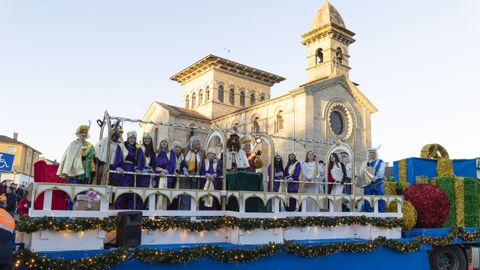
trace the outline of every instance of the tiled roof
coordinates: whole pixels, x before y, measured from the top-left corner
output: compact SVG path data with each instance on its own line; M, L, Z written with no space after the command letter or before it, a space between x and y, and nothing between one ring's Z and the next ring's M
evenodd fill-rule
M19 144L31 149L40 154L41 154L41 152L26 144L22 142L9 137L4 135L0 135L0 142L11 143L15 144Z
M156 103L166 108L175 114L179 115L193 118L201 120L210 121L210 119L204 116L198 112L194 110L187 109L175 106L160 102L156 101Z

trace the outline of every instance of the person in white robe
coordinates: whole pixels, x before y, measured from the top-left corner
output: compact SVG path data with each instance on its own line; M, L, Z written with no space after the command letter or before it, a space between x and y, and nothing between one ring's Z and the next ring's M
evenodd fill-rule
M247 170L250 166L246 152L242 149L239 136L236 134L231 134L227 142L227 146L226 165L226 169L228 172L233 171L243 171Z
M66 179L72 184L88 184L95 171L94 156L94 148L92 144L86 140L88 137L89 127L85 125L82 125L77 128L76 133L77 139L70 143L61 160L57 173L57 175Z
M190 138L188 148L185 154L185 160L187 168L187 175L191 175L196 176L200 175L201 165L205 157L205 151L201 149L201 138L195 135ZM180 189L198 189L198 178L186 178L180 182ZM179 210L190 210L191 204L191 197L187 195L179 195Z
M304 179L303 187L301 192L305 194L310 194L315 196L320 194L320 190L319 186L320 178L321 180L323 170L320 165L315 159L315 154L311 151L307 151L305 162L302 163L302 172ZM305 205L307 212L317 212L321 209L313 199L307 199Z
M116 127L111 127L111 137L109 138L108 136L98 141L95 147L95 159L97 167L96 184L100 185L104 185L107 180L108 170L114 169L112 166L114 162L115 156L116 151L119 144L122 140L123 130L121 126ZM109 155L110 162L110 166L104 166L107 162L107 147L110 142L110 157ZM110 179L113 180L113 176L110 176Z
M346 173L345 164L341 163L337 154L333 152L330 157L328 168L328 176L329 190L331 195L342 195L344 187L343 183L346 177ZM342 200L337 200L334 207L336 211L342 211Z

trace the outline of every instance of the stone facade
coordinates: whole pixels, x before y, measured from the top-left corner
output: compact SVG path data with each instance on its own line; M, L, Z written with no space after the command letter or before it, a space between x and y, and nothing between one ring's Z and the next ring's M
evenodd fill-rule
M270 95L270 86L285 79L276 75L222 58L213 55L209 55L171 77L182 85L185 103L183 108L176 107L158 102L153 102L143 119L171 123L193 124L205 127L216 126L250 132L262 132L273 135L331 141L341 140L351 146L358 162L365 160L365 150L371 146L371 115L378 110L361 92L349 78L348 46L354 42L353 37L354 33L346 29L343 20L335 8L327 1L316 14L311 29L301 37L308 52L307 68L308 78L307 83L280 96L272 99ZM303 160L308 150L313 150L323 160L330 146L325 144L303 143L280 139L274 139L275 151L286 158L289 152L296 152L298 159ZM191 135L190 130L161 126L157 127L145 126L144 131L154 131L157 143L161 138L167 137L171 140L182 138L185 143ZM264 159L270 160L268 147L263 144L258 146L265 151ZM201 136L205 144L207 133L198 131L197 135Z

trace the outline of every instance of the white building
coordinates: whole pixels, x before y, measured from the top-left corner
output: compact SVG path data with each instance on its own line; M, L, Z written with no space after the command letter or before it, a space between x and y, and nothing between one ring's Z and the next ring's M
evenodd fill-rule
M316 14L309 30L302 37L302 43L307 49L307 79L304 84L272 99L270 92L271 86L284 80L281 76L210 54L169 78L180 83L184 94L184 104L182 108L156 101L151 104L143 118L146 121L160 121L168 123L193 124L204 127L217 126L224 128L234 128L239 130L264 132L271 134L319 140L335 140L339 139L353 147L359 162L365 158L365 151L371 144L371 115L378 110L349 78L349 47L354 41L354 33L347 29L342 17L330 3L326 2ZM278 139L274 141L276 151L286 157L290 151L298 152L298 158L303 160L307 150L314 150L322 160L329 146L321 144L307 143L296 143L292 141ZM163 138L187 141L191 134L189 130L162 126L157 127L148 125L143 127L144 131L153 132L157 143ZM206 133L198 132L204 140Z

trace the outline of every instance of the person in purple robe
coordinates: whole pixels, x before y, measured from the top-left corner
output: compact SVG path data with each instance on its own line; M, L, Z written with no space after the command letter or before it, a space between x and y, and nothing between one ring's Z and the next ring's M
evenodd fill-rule
M283 161L282 157L277 153L274 158L274 166L273 170L274 176L274 180L278 180L283 180L285 172L284 173L284 168ZM271 165L268 166L268 171L269 181L267 189L270 193L271 189L271 182L270 178L271 174ZM274 181L273 184L273 191L278 193L280 185L280 182L276 181Z
M154 187L157 188L164 189L168 188L168 181L165 175L170 174L168 170L170 162L170 154L168 140L169 139L165 138L160 141L159 149L158 147L155 163L156 172L160 174L160 177L155 177L155 183ZM167 198L161 195L157 195L156 204L156 209L167 210L169 206L169 202Z
M116 186L128 186L133 187L135 184L136 176L129 174L124 174L124 172L133 172L140 173L143 166L143 151L136 146L137 135L135 131L127 132L127 141L118 145L115 153L115 157L113 165L118 174L114 175ZM134 203L134 197L132 193L122 195L116 199L115 206L116 209L133 209ZM142 202L137 200L136 204L142 204Z
M142 144L138 148L138 153L139 157L138 164L138 170L144 174L155 173L155 162L156 154L154 149L152 137L151 137L150 133L144 133L142 140ZM147 175L136 175L136 187L141 187L146 188L150 187L152 180L154 179L153 176ZM138 195L134 195L136 196L135 203L135 207L137 210L146 209L148 208L148 202L141 203L141 197Z
M188 174L188 171L186 163L184 154L182 153L183 145L178 141L174 141L172 145L172 149L170 152L169 158L168 173L170 174L179 176ZM172 177L168 177L167 182L168 188L175 188L175 189L179 186L179 182L186 178ZM173 199L168 208L168 210L178 210L178 198Z
M172 146L172 150L170 151L169 158L169 163L167 169L169 174L182 175L188 174L188 169L185 161L185 157L182 151L183 146L182 145L179 141L175 141ZM169 177L168 180L168 188L177 188L178 185L177 178L173 177Z
M200 170L200 175L207 177L200 179L200 187L206 190L222 190L222 179L218 177L222 177L223 171L222 164L220 160L216 158L215 148L209 148L207 151L207 158L203 160ZM199 210L220 210L220 203L211 196L207 196L200 201Z
M168 141L167 139L163 139L160 141L160 145L157 151L157 153L155 161L155 167L157 172L161 174L167 174L169 173L168 168L170 163L169 158L169 148ZM158 179L156 179L154 187L158 188L159 187L159 183Z
M288 184L287 188L287 192L290 193L296 193L298 192L299 184L298 182L301 174L301 165L300 161L298 161L296 157L296 153L293 152L289 154L288 158L288 162L286 167L284 171L285 173L285 180L286 178ZM285 206L285 210L288 211L295 211L297 207L296 206L296 201L294 198L290 198L288 202L288 205Z
M142 139L142 144L140 148L143 154L142 159L143 166L141 169L143 173L154 173L156 166L155 164L156 160L156 153L153 144L151 133L145 132ZM150 187L152 177L148 175L138 176L137 183L137 187Z

